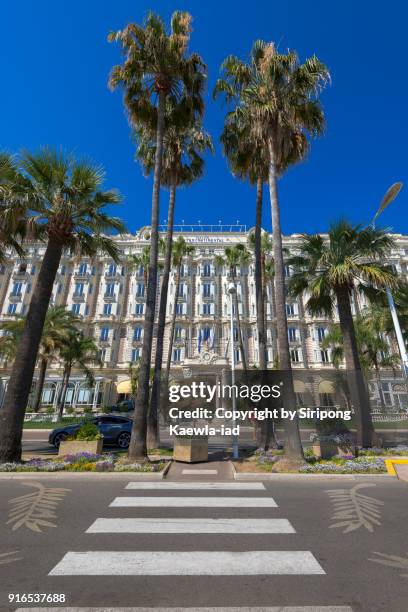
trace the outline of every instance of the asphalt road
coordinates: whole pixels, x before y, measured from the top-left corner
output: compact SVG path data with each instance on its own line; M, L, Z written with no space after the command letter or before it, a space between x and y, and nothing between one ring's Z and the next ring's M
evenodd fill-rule
M21 609L24 605L8 604L8 594L48 593L65 594L66 603L42 604L48 609L53 606L65 610L90 607L175 609L211 607L234 610L274 610L273 606L300 606L296 611L323 612L406 612L408 608L407 505L408 485L388 476L345 477L279 476L273 482L247 483L232 481L228 464L221 462L191 466L180 464L173 466L166 481L134 483L130 475L69 475L0 480L0 612ZM389 562L383 554L400 557L396 568L370 560ZM336 512L346 512L346 518L335 518ZM327 606L323 608L306 608L302 606Z

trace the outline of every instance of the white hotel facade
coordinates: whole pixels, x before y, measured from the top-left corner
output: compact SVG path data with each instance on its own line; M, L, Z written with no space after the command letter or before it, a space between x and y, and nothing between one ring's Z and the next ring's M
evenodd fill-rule
M52 304L63 306L77 314L87 335L93 336L99 347L103 366L95 371L95 386L89 389L82 373L73 371L66 403L78 409L88 406L97 407L115 402L129 375L129 364L138 360L141 354L146 290L144 269L130 269L127 262L130 255L140 253L149 242L149 228L145 227L135 234L122 235L115 238L121 254L121 262L116 264L106 256L91 258L73 259L68 253L63 256L53 289ZM228 267L215 264L216 256L223 256L225 247L247 243L249 233L244 226L185 226L176 228L174 239L181 235L194 247L194 254L184 263L177 309L172 368L181 375L215 371L230 364L230 302L227 290L230 281ZM306 295L301 298L287 301L288 331L293 368L299 369L332 369L329 351L322 349L321 343L331 322L326 318L311 317L305 310ZM17 258L11 253L0 269L0 321L6 321L17 315L26 314L45 248L43 244L29 246L25 260ZM237 270L237 290L240 318L248 365L257 365L259 358L257 339L254 267L252 263ZM267 289L267 350L269 367L273 367L277 352L277 343L273 289L270 284ZM55 406L61 379L61 364L56 362L49 365L43 396L44 406ZM408 236L394 234L396 247L392 252L390 261L401 276L408 277ZM175 279L173 273L170 278L164 353L167 357L169 326L175 300ZM3 400L11 365L2 361L0 365L0 406ZM294 234L283 238L284 245L291 253L295 253L301 236ZM353 310L362 312L367 305L361 297L358 303L353 303ZM235 336L235 355L239 366L241 357Z

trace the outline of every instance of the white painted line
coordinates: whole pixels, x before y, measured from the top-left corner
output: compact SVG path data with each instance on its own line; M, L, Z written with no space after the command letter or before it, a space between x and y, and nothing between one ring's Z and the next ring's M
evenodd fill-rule
M272 498L264 497L192 497L118 497L113 500L109 507L237 507L254 508L277 507L276 503Z
M157 607L153 608L139 607L125 607L117 608L95 607L79 607L49 608L19 608L15 612L61 612L62 609L65 612L170 612L174 609L177 612L353 612L353 608L346 606L296 606L282 607L219 607L169 608Z
M85 533L161 533L168 534L181 533L230 534L240 533L245 534L282 534L295 533L295 530L287 519L211 519L158 518L125 518L121 519L113 518L98 518Z
M160 481L158 482L129 482L125 488L129 490L138 490L142 489L147 490L183 490L187 489L218 490L265 490L265 486L260 482L184 482L166 482Z
M173 610L176 612L353 612L353 608L346 606L286 606L282 607L219 607L169 608L157 607L153 608L139 607L125 607L117 608L95 607L79 607L49 608L19 608L15 612L61 612L62 609L65 612L170 612Z
M200 551L190 552L170 551L89 551L87 552L68 552L49 574L51 576L59 576L63 575L72 576L87 575L102 576L141 576L188 575L192 576L251 575L321 575L326 573L310 551L286 551L214 552Z
M214 475L218 474L218 470L214 469L183 469L181 474L188 475Z

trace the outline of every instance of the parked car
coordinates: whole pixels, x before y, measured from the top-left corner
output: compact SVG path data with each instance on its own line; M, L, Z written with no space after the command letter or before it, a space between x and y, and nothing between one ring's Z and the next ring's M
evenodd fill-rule
M103 440L104 444L115 445L122 449L127 449L129 446L132 427L132 420L126 417L114 415L104 415L84 420L79 423L57 428L52 431L49 436L49 443L58 449L61 441L74 434L82 426L84 422L90 422L95 424L103 436Z
M111 411L114 412L124 412L122 413L134 411L134 401L132 400L122 400L115 405L111 406Z

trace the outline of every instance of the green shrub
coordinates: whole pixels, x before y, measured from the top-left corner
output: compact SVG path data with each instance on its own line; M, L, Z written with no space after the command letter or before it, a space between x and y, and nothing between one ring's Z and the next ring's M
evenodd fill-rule
M103 438L95 424L89 422L83 424L73 437L73 439L77 440L86 441L93 441L98 440Z
M47 407L46 412L46 414L54 414L54 408L52 406L48 406L50 407Z
M85 406L83 410L84 414L91 414L92 412L92 407L88 406Z
M110 413L110 410L108 406L102 406L101 408L101 412L104 414L106 414Z
M65 410L65 413L69 415L72 415L74 412L74 408L72 406L68 406Z

